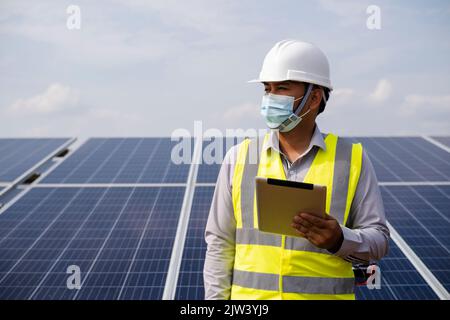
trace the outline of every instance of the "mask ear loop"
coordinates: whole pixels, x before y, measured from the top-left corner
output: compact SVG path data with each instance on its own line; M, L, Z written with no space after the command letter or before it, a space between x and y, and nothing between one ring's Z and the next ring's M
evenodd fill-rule
M303 99L294 114L297 116L298 116L303 109L311 93L313 85L310 83L309 82L307 89L307 90L304 96L303 95Z
M295 112L278 127L278 128L281 132L283 130L293 122L297 121L300 118L307 114L310 110L309 110L303 115L299 117L298 115L303 109L307 101L312 90L313 85L309 82L307 89L307 90L300 104Z

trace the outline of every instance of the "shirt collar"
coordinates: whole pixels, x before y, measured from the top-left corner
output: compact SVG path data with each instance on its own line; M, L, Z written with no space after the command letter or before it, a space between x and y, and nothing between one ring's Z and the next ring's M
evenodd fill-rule
M311 140L308 147L305 152L304 155L308 153L313 147L313 146L317 146L325 151L326 149L325 141L324 140L324 136L321 132L317 124L316 123L315 127ZM279 134L278 130L271 130L270 133L269 137L267 141L264 145L264 151L266 151L270 148L280 153L282 153L279 147L279 139L278 134Z

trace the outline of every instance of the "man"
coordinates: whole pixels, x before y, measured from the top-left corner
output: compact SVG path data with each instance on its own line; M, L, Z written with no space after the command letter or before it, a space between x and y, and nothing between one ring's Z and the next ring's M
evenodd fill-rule
M322 134L315 122L316 117L323 112L332 87L330 82L328 61L323 52L312 44L293 40L284 40L277 43L266 55L259 78L251 82L263 82L265 93L261 107L261 113L271 131L265 138L260 148L257 169L251 173L248 153L258 142L248 139L229 150L222 165L217 182L205 234L207 250L204 268L205 299L354 299L354 279L352 264L373 262L379 260L387 253L389 235L382 201L374 169L362 146L331 134ZM325 218L320 218L306 212L300 212L293 218L292 227L297 230L299 237L280 236L259 231L254 204L254 179L255 175L319 184L327 186L327 214Z

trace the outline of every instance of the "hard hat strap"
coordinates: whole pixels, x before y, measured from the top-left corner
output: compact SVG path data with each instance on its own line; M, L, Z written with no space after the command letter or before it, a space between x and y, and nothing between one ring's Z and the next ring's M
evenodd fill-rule
M309 83L305 94L300 104L294 113L280 125L278 129L281 131L285 130L287 127L293 125L292 127L287 130L288 131L297 125L293 123L295 122L298 123L301 118L301 117L298 116L303 109L308 99L313 87L313 84Z

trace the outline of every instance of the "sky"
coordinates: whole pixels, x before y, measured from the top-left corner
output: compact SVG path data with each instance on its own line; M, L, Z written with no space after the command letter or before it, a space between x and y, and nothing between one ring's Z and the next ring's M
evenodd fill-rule
M329 58L333 91L326 109L316 120L322 131L347 136L393 136L450 135L450 1L424 1L349 0L283 1L168 0L52 1L15 1L0 0L0 137L86 137L169 136L179 128L193 133L195 121L202 121L203 129L215 128L225 133L226 129L266 128L259 111L263 90L262 84L246 83L258 76L266 53L278 40L297 39L312 42L322 49ZM366 24L371 15L366 9L371 5L378 6L380 15L380 29L369 29ZM79 29L67 28L74 11L66 10L74 5L80 9Z

